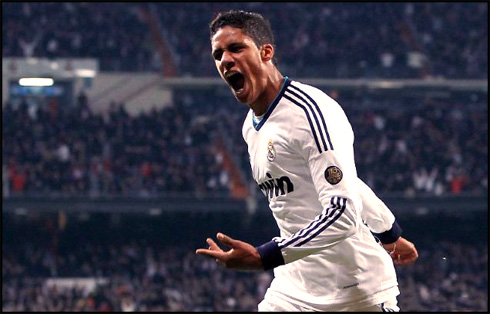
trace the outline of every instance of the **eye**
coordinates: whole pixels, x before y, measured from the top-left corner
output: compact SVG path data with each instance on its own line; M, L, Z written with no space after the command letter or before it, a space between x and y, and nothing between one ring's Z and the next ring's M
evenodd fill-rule
M244 48L237 46L233 47L232 47L229 49L230 51L235 53L240 51Z
M221 60L222 56L222 51L215 51L213 54L213 58L218 61Z

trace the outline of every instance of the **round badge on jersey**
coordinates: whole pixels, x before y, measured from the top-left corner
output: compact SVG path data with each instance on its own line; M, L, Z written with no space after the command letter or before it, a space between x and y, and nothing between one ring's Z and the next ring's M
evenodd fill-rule
M329 166L325 171L325 173L324 174L327 181L328 182L333 185L335 185L339 183L342 179L343 178L343 174L341 170L336 166Z

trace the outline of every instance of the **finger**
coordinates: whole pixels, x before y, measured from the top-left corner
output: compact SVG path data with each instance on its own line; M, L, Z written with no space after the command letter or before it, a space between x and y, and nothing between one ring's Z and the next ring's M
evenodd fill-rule
M214 250L221 251L223 250L210 238L209 238L205 241L208 243L209 247L210 250Z
M416 257L412 255L406 256L400 255L402 254L398 254L395 256L393 256L393 261L394 259L395 264L400 265L406 265L411 264L415 261Z
M218 240L222 243L232 248L236 246L236 243L237 241L228 236L221 233L218 233L217 236Z
M405 266L412 264L414 262L411 260L398 260L400 261L395 261L395 263L396 265Z
M221 261L225 257L225 253L218 251L206 249L197 249L195 254L206 255Z

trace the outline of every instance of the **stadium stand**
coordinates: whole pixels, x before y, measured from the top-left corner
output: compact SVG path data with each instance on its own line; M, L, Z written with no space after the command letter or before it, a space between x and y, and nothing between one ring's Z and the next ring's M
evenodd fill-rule
M61 225L56 214L33 217L3 213L2 219L9 227L2 235L2 311L229 311L254 312L271 279L271 273L237 273L220 267L211 259L195 256L194 249L204 246L203 235L222 227L231 235L257 244L274 236L277 228L268 213L257 215L252 219L236 213L165 213L159 217L129 214L113 216L109 214L71 215ZM488 252L486 230L480 223L487 220L487 213L479 212L472 215L434 215L401 217L409 235L418 244L420 259L411 267L397 267L402 294L399 298L402 311L485 311L488 307ZM59 279L90 278L108 281L85 291L82 285L65 287L61 283L51 284L45 279L54 277ZM260 233L251 233L249 228L261 226Z
M251 183L247 151L239 128L247 110L232 100L220 100L202 93L193 96L189 90L185 95L187 105L177 96L175 105L134 116L127 115L123 104L113 106L111 111L104 115L91 112L89 104L63 110L44 110L41 106L37 111L29 110L24 102L17 109L7 105L2 116L4 142L10 144L4 146L2 153L12 194L56 192L93 195L110 194L129 194L154 195L159 193L190 192L195 195L212 194L229 195L231 190L229 174L223 167L223 155L216 147L217 139L226 137L235 156L239 157L242 175ZM487 106L488 98L472 101L463 97L444 99L418 97L410 99L374 99L364 95L357 97L347 95L337 100L345 107L356 134L356 154L359 176L364 179L377 191L412 195L416 193L437 195L465 193L482 196L488 189L488 164L480 161L486 160L487 152L485 146L488 141ZM376 103L379 107L372 109L369 103Z
M9 204L9 210L2 210L2 311L255 311L272 277L272 273L236 273L218 267L213 260L195 256L194 250L205 245L204 239L221 231L258 245L277 235L276 226L250 173L247 150L240 131L247 107L236 102L224 86L210 89L175 89L171 105L132 115L124 102L113 101L106 112L95 111L98 100L79 93L72 107L53 102L33 107L28 100L14 101L8 99L2 105L2 202L40 197L67 200L64 210L33 211ZM373 79L488 79L488 2L367 3L261 2L226 3L218 2L153 2L2 2L2 58L97 58L101 73L148 73L166 76L199 78L218 77L210 55L208 24L217 12L233 8L257 11L269 17L274 27L281 71L292 78ZM463 90L423 92L401 91L341 90L329 87L324 90L344 107L356 134L355 150L359 176L378 193L410 200L426 195L436 202L445 197L454 201L457 211L440 208L435 212L415 206L400 217L406 236L416 243L421 257L412 267L397 267L402 294L399 299L401 311L488 311L488 204L484 210L473 210L467 197L488 198L488 91ZM109 213L92 208L85 211L71 210L69 200L84 196L95 202L103 197L116 199L120 195L137 199L176 197L197 199L202 207L191 210L126 213L114 207ZM263 208L255 212L205 210L211 204L201 197L246 198L246 189L254 194Z
M397 78L441 77L452 78L488 78L488 18L488 4L481 2L397 3L316 3L312 2L262 3L255 2L243 3L196 2L182 3L124 3L70 2L59 3L5 2L2 6L2 57L93 57L99 59L102 71L160 71L163 63L150 34L150 26L145 18L144 10L148 10L156 17L161 33L170 50L168 58L174 58L180 76L215 76L216 72L210 58L208 24L217 12L233 8L252 10L266 14L277 28L275 33L282 70L292 76L342 78L374 77ZM314 44L315 49L306 48Z
M123 106L115 104L107 115L91 113L90 104L82 105L66 110L45 111L41 106L36 112L28 111L26 103L21 105L15 110L8 106L3 110L3 138L5 143L11 143L4 146L3 155L11 187L11 194L16 195L26 192L34 194L50 192L94 196L101 195L126 194L145 195L159 193L170 193L189 192L194 195L228 193L228 179L221 166L222 158L214 148L215 126L182 108L170 107L134 117L128 115Z

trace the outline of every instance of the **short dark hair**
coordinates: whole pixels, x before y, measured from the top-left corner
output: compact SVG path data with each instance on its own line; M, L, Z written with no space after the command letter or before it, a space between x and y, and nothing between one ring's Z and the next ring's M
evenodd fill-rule
M226 26L242 29L243 33L251 37L258 49L264 44L271 44L275 46L273 33L269 21L260 14L252 12L246 12L242 10L231 10L224 12L220 12L210 24L209 26L210 32L210 39L214 36L218 30Z

